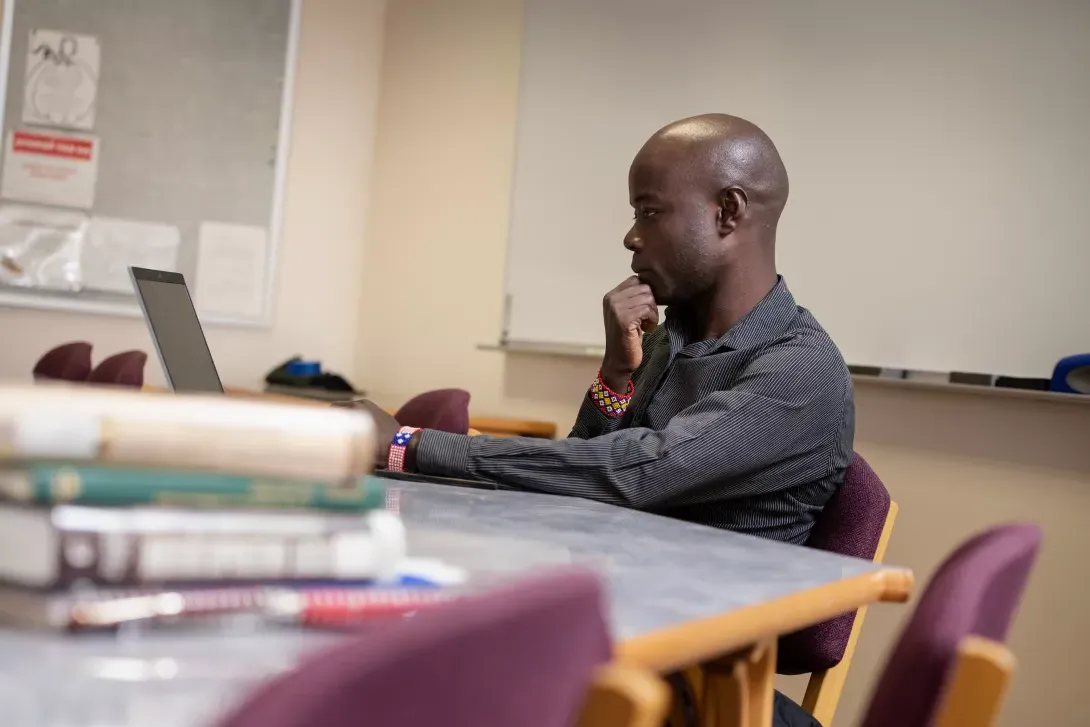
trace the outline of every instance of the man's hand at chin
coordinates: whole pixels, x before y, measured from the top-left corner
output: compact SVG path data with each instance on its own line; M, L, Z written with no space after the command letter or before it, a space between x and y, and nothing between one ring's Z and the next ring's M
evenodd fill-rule
M375 425L376 447L375 455L377 467L385 467L388 460L390 447L394 437L398 432L401 426L393 416L370 400L358 399L349 402L335 402L334 406L341 408L350 408L369 413Z
M621 393L632 375L642 362L642 333L655 329L659 321L658 308L650 287L636 276L631 276L605 295L603 303L605 332L605 352L601 372L604 383L614 391Z

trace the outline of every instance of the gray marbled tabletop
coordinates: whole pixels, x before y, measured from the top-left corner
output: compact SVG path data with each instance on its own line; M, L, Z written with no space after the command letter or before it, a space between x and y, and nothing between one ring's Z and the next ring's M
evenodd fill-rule
M872 563L748 537L588 501L535 494L460 488L391 480L388 484L390 506L400 511L408 529L410 555L437 558L468 569L479 583L549 565L579 563L599 569L609 584L611 625L616 638L623 640L662 628L760 603L875 570ZM246 622L225 633L133 630L116 635L65 636L0 630L0 727L197 727L205 725L258 679L290 667L303 653L336 640L332 634L270 628Z

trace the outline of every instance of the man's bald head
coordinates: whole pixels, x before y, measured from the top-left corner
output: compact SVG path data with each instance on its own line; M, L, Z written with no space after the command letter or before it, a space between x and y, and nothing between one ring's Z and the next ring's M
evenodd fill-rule
M721 190L738 186L746 193L749 204L774 224L782 212L788 198L789 186L787 171L773 142L758 126L744 119L726 114L706 114L679 120L661 129L649 139L636 157L636 163L645 155L671 154L695 184L708 184L708 189Z
M676 121L655 133L637 153L629 173L630 202L635 212L635 223L625 239L625 246L633 252L632 269L651 287L656 299L664 305L695 299L739 271L765 270L774 276L776 227L788 197L788 177L781 158L770 138L752 122L724 114L709 114Z

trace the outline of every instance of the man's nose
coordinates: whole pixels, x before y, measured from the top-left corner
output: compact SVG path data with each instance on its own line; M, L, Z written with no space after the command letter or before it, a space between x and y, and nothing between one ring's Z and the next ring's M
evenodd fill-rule
M623 242L626 249L633 252L638 252L642 247L643 243L642 238L637 232L634 225L625 236Z

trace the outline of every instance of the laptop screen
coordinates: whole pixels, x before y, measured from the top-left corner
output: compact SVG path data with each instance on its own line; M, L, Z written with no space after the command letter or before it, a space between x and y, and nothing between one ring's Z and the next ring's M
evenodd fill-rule
M131 267L130 273L169 385L174 391L182 393L203 392L223 392L222 385L183 276L178 273Z

